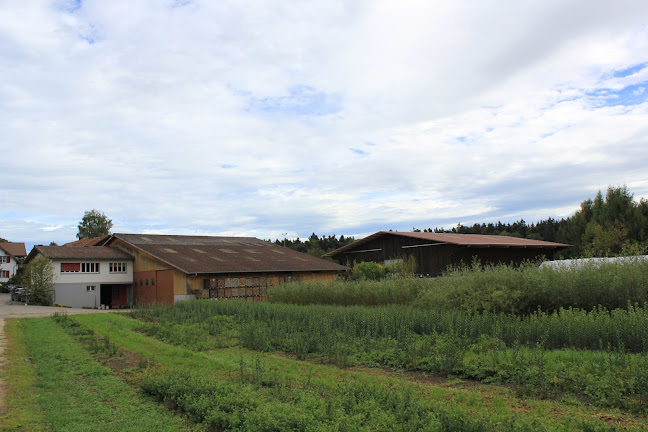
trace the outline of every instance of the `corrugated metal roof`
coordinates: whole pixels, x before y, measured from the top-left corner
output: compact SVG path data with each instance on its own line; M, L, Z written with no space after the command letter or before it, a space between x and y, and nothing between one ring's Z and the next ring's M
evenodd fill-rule
M229 237L193 236L136 234L114 234L113 238L121 240L146 253L188 274L195 273L234 273L257 272L306 271L335 271L348 270L348 268L335 263L287 248L281 247L253 237Z
M0 248L6 253L11 256L18 257L23 257L27 255L25 245L24 243L4 242L0 242Z
M549 249L570 247L572 245L506 236L494 235L463 234L447 233L412 232L381 231L364 238L327 253L323 256L331 257L355 248L376 238L386 235L392 235L406 237L438 243L445 243L470 247L534 248L547 248Z
M27 261L31 261L38 252L52 259L79 259L87 260L91 259L96 260L133 260L132 256L126 252L119 249L102 246L93 247L69 246L44 246L36 245L30 253Z

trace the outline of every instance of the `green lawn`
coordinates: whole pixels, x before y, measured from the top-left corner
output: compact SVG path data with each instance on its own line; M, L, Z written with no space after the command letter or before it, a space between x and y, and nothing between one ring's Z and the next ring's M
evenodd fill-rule
M91 355L50 318L36 319L10 320L6 330L11 337L9 374L12 378L10 382L11 388L8 394L7 412L4 416L0 430L33 431L46 430L71 432L76 431L169 431L192 430L183 419L142 394L137 389L116 377L110 369L95 361Z

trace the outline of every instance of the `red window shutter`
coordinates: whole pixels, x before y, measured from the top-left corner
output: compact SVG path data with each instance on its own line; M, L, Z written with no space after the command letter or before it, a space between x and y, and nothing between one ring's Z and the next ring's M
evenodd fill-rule
M6 258L6 262L9 263L10 263L10 258L8 255Z
M61 263L61 271L80 271L80 263Z

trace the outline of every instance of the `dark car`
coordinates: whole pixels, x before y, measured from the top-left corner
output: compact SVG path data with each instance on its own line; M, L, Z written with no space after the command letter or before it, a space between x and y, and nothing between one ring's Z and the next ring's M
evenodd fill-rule
M5 293L10 293L15 286L7 283L0 285L0 292Z
M14 301L21 302L25 301L25 296L26 296L24 287L17 286L19 287L14 287L11 292L11 301Z

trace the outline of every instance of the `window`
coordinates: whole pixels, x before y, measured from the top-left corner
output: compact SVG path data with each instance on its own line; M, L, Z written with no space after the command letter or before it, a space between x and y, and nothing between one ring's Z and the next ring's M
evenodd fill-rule
M112 273L126 273L127 271L127 263L109 263L109 272Z
M8 256L1 256L0 259L0 263L10 263L10 257Z
M100 268L99 263L61 263L61 273L69 273L73 272L78 273L78 272L85 273L99 273Z
M94 292L96 287L97 286L86 286L86 291L89 292Z
M99 263L81 263L81 272L84 273L99 273Z
M61 263L61 271L62 273L69 272L79 272L81 268L81 267L80 263Z
M10 271L7 271L3 270L1 271L0 272L0 277L5 278L10 278Z

